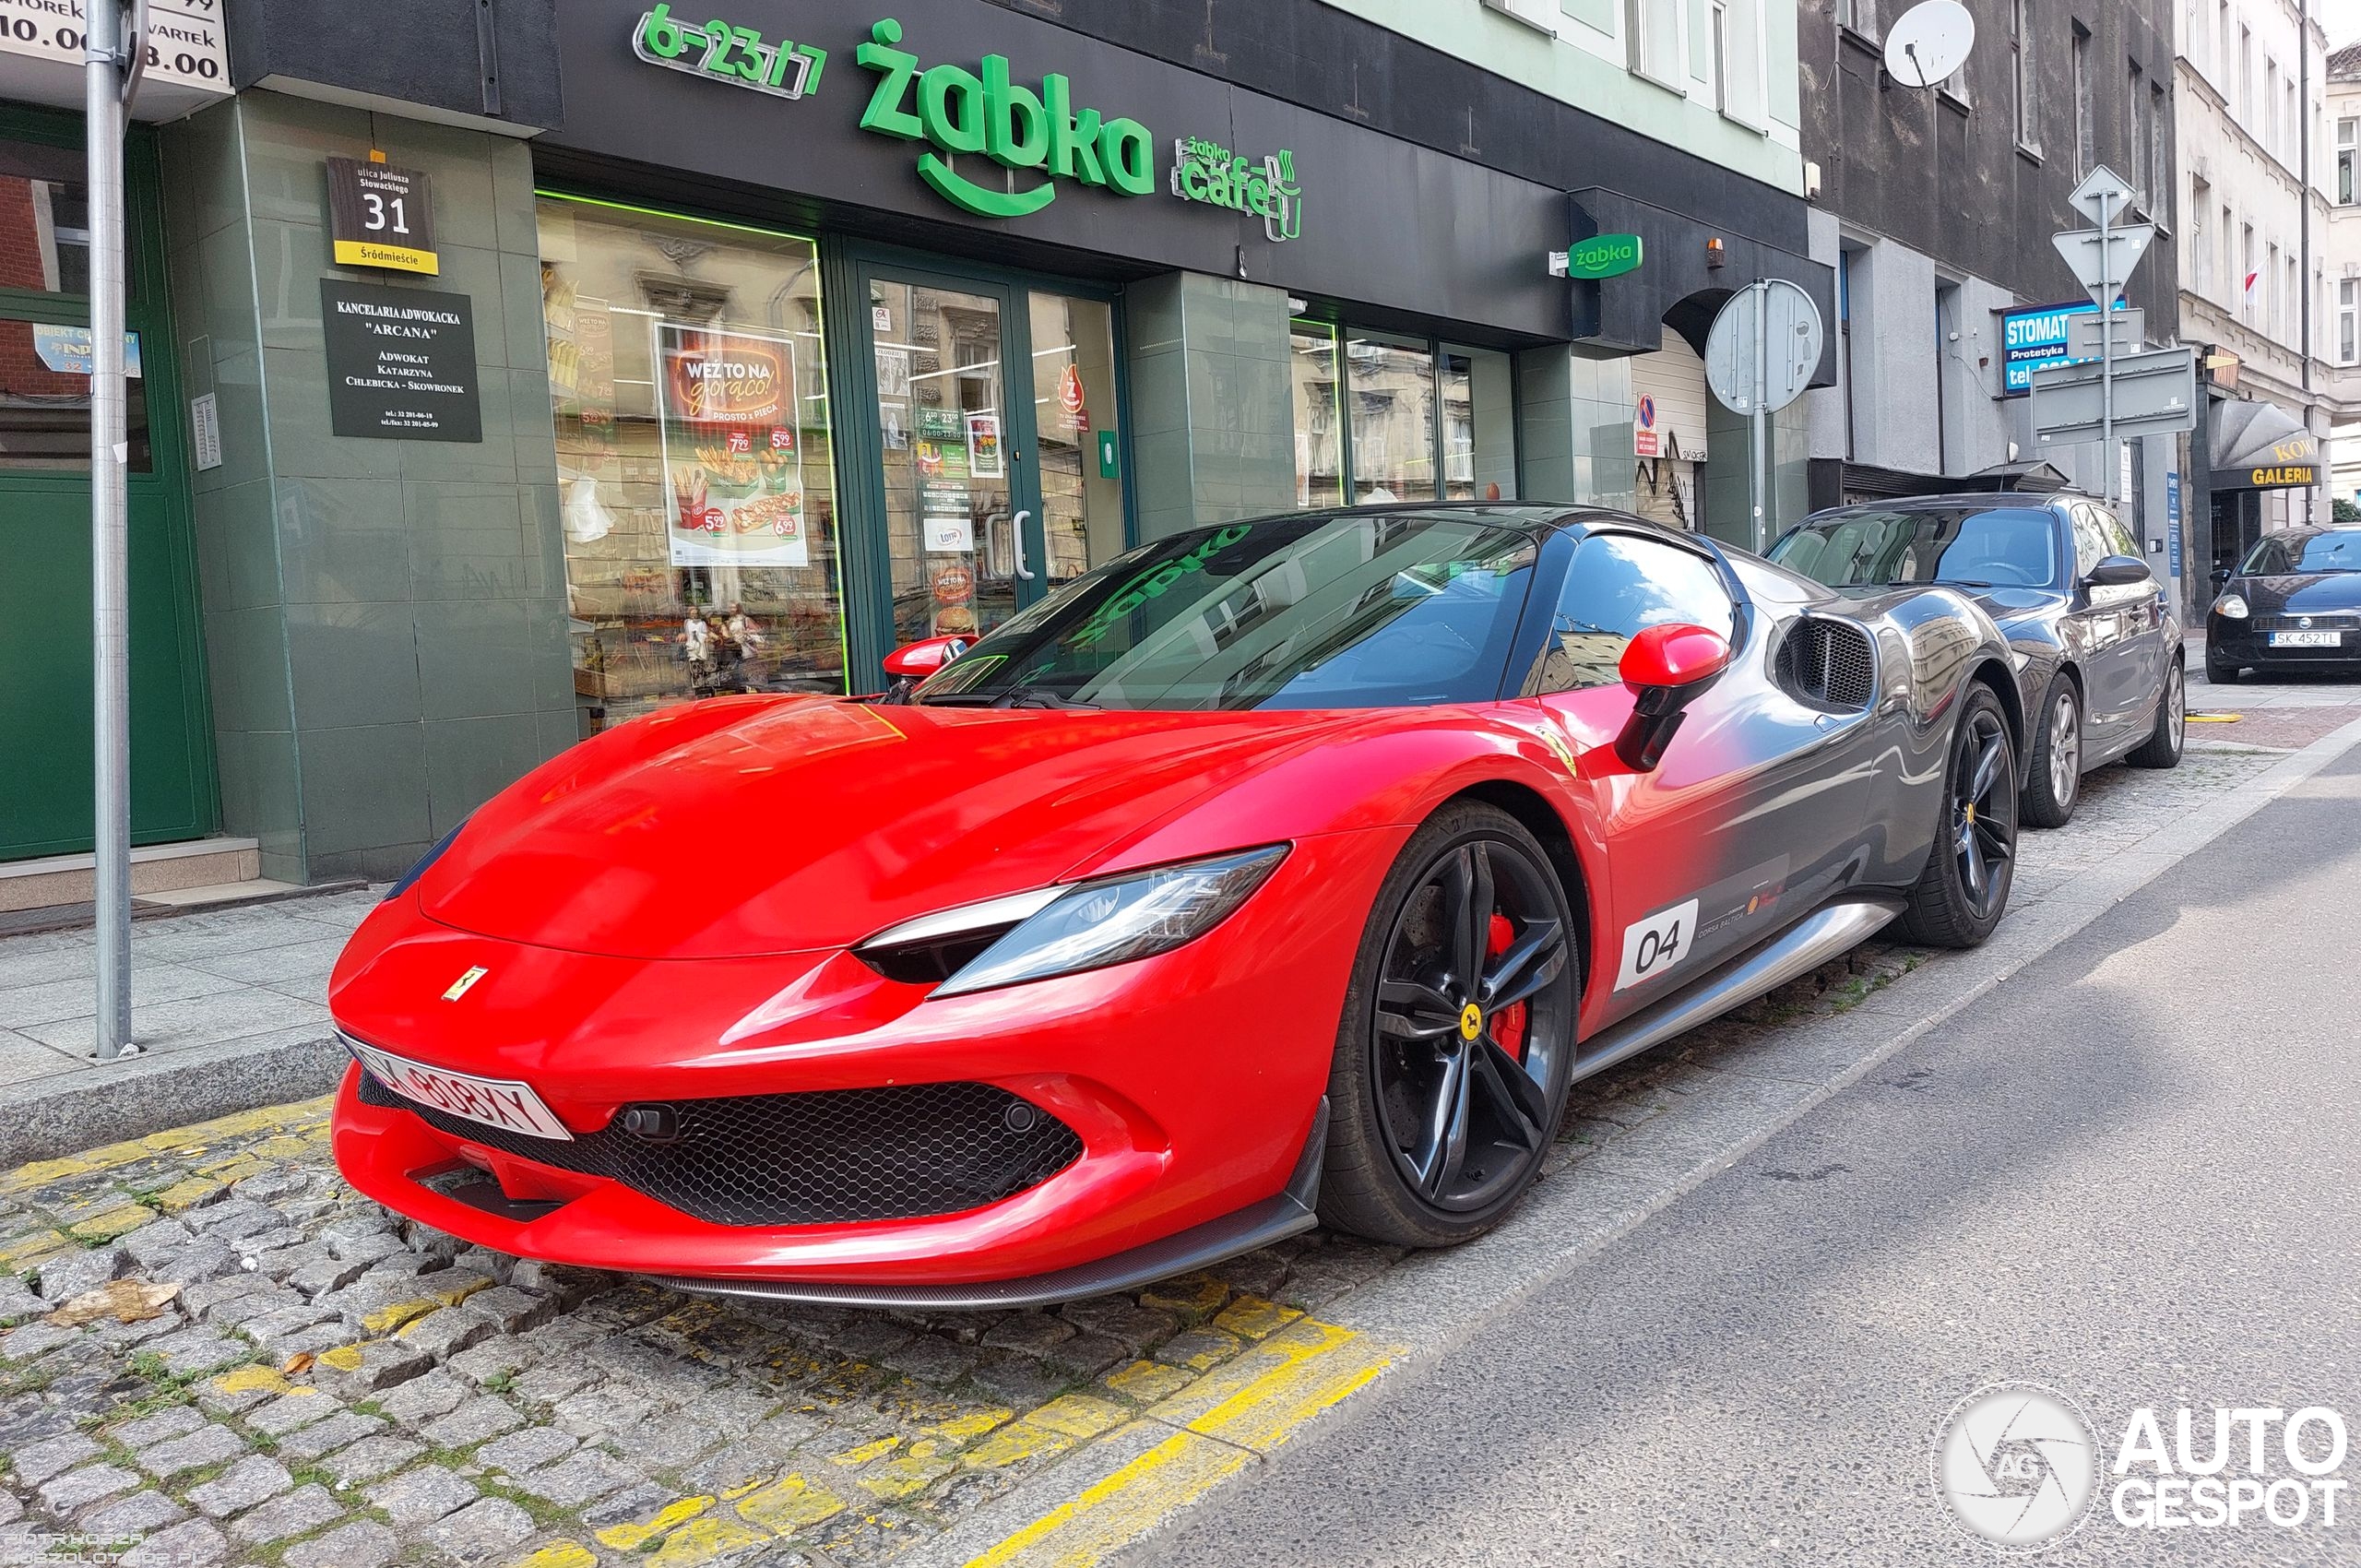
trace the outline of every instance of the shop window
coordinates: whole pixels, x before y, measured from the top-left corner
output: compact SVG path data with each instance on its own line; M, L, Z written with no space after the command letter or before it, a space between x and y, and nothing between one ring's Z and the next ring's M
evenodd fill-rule
M810 239L547 196L539 205L542 283L570 610L575 625L575 683L587 732L669 703L728 691L843 691L845 661L833 450L823 352L817 248Z
M1393 502L1513 499L1516 493L1513 366L1510 355L1494 350L1369 333L1340 334L1326 324L1299 321L1291 343L1297 504L1305 508Z
M1335 328L1318 324L1297 323L1291 337L1291 368L1297 503L1305 509L1344 505L1342 384Z
M1349 339L1346 350L1354 501L1358 504L1430 501L1438 498L1436 454L1436 357L1430 347L1412 340L1367 336Z

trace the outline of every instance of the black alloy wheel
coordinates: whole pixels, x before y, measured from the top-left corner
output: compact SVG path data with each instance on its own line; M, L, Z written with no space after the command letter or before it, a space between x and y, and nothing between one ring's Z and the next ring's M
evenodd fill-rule
M1518 822L1487 806L1449 807L1416 835L1380 894L1348 997L1332 1087L1332 1134L1321 1208L1328 1222L1380 1241L1433 1246L1465 1240L1496 1224L1536 1177L1557 1130L1571 1077L1579 990L1571 908L1544 849Z
M1942 809L1928 865L1913 892L1904 924L1914 937L1943 946L1970 947L1985 941L2005 912L2012 878L2019 822L2015 752L1999 702L1987 687L1973 687L1955 729L1942 791Z

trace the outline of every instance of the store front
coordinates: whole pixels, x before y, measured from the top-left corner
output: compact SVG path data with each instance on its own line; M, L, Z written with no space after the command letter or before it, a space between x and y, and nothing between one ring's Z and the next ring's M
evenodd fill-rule
M2320 481L2319 443L2296 418L2273 404L2260 399L2218 401L2213 406L2211 432L2211 568L2216 581L2236 568L2264 533L2310 521Z
M1567 224L1565 194L1425 151L974 0L902 6L892 23L815 4L783 7L794 39L755 45L753 75L706 71L707 33L624 0L590 0L560 21L568 98L608 105L535 143L544 309L578 709L587 734L664 703L720 692L861 689L892 646L932 635L983 633L1133 544L1186 524L1323 505L1514 497L1518 493L1516 350L1565 336L1568 301L1541 261ZM1403 184L1406 156L1466 210L1455 224Z

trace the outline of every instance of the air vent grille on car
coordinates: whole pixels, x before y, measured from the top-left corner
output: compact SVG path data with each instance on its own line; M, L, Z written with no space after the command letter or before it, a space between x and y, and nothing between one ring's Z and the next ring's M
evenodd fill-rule
M1068 1125L1034 1104L998 1087L971 1082L670 1101L661 1143L624 1131L624 1116L566 1143L487 1126L409 1100L362 1072L358 1094L364 1104L408 1111L447 1135L561 1170L615 1180L697 1219L730 1226L790 1226L913 1218L958 1212L997 1202L1038 1184L1081 1158L1083 1143Z
M1868 634L1850 623L1810 616L1797 624L1783 643L1778 653L1778 673L1781 683L1805 701L1836 709L1857 711L1869 707L1876 692L1876 665L1873 647Z

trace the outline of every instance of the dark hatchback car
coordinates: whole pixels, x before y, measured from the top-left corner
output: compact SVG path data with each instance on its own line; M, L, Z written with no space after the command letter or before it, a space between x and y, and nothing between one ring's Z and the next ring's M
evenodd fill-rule
M1783 536L1770 552L1779 564L1840 590L1873 590L1901 584L1946 584L1973 598L1997 623L2015 652L2027 739L2022 811L2027 824L2051 828L2068 822L2079 799L2082 773L2123 758L2142 767L2169 768L2178 763L2187 719L2181 626L2169 598L2123 525L2103 503L2075 493L1945 495L1861 505L1818 513Z
M2234 683L2246 669L2277 667L2361 669L2361 527L2291 529L2268 535L2255 545L2235 573L2226 576L2207 618L2207 672L2212 683Z

